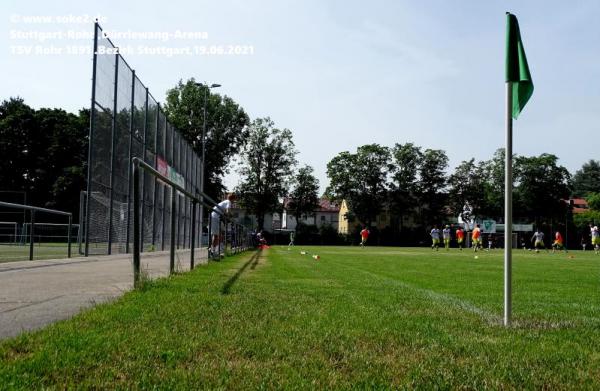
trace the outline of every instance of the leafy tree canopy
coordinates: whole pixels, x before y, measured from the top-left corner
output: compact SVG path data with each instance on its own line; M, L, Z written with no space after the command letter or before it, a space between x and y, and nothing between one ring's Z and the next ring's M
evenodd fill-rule
M516 156L514 170L516 185L514 194L515 208L515 216L529 216L535 219L541 216L565 216L565 205L562 200L567 199L571 193L570 184L570 174L565 167L558 165L558 157L551 154L542 154L534 157Z
M457 216L463 211L463 207L468 203L472 209L472 213L476 216L482 216L485 203L485 195L484 186L485 180L483 166L475 164L475 159L464 161L456 167L455 172L448 177L449 193L449 205L455 216Z
M327 174L330 179L330 184L326 192L330 198L340 201L345 199L352 211L362 223L370 224L381 211L387 195L388 183L388 176L390 169L390 163L391 156L389 148L376 144L369 144L358 147L356 153L342 152L332 159L327 166Z
M25 191L27 195L27 204L69 211L78 217L79 191L85 188L89 119L89 110L80 110L79 115L68 113L63 110L43 108L36 111L25 104L22 98L11 98L0 103L0 154L6 164L0 172L0 191Z
M318 180L314 175L314 169L310 166L304 166L298 170L297 174L293 177L293 189L291 193L288 208L297 221L303 217L307 217L312 214L319 205L319 200L318 196L319 184Z
M243 178L236 191L239 195L242 206L256 216L258 221L258 229L262 230L264 226L264 217L266 213L271 213L280 210L280 200L287 195L293 171L296 164L296 158L297 154L290 129L278 129L270 118L258 118L253 121L249 128L249 136L241 155L242 161L239 172Z
M199 86L192 77L185 82L181 81L173 88L167 92L166 104L164 108L169 120L193 147L197 154L201 157L202 145L202 133L204 121L206 119L205 177L204 189L206 193L218 200L224 189L222 181L223 175L229 172L231 160L240 152L248 135L249 117L241 107L232 98L213 93L205 85ZM206 102L206 118L204 118L204 106Z
M591 192L600 193L600 161L590 159L588 162L584 163L581 169L576 171L575 175L573 177L573 195L576 197L585 197Z

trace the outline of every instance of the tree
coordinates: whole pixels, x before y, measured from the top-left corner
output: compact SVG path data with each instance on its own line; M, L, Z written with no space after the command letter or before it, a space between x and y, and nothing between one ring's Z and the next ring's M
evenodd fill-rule
M58 109L50 109L44 108L36 111L25 104L22 98L12 98L0 104L0 153L9 168L0 170L0 178L1 190L23 191L27 192L27 202L32 205L53 208L72 212L77 217L79 209L79 191L85 188L89 117L89 110L83 110L77 115Z
M251 123L247 142L241 154L242 164L239 172L242 177L242 181L235 191L239 194L241 205L256 216L259 230L264 229L264 220L265 214L281 210L279 200L286 195L296 161L296 152L291 131L287 129L278 129L270 118L258 118Z
M573 177L573 196L578 197L585 197L591 192L600 193L600 161L591 159L586 163L583 164L581 169L576 171L575 175Z
M3 165L4 169L0 170L0 183L3 190L19 190L31 193L33 186L32 178L35 174L35 169L38 162L36 158L31 156L31 143L33 134L37 126L34 110L24 103L23 99L19 98L12 98L7 101L3 101L0 107L0 153L4 163Z
M503 216L504 209L505 179L505 151L503 147L495 151L492 159L480 163L480 168L482 177L482 186L481 191L483 194L483 202L478 213L482 216L493 217L499 218Z
M357 169L357 155L344 150L328 162L327 167L327 175L330 180L330 183L325 192L326 196L330 199L338 201L346 199L348 203L350 198L356 198L358 192L359 180L354 171Z
M587 201L589 209L582 213L574 214L573 217L574 224L581 229L587 229L589 223L596 224L600 224L600 193L588 193L587 197Z
M167 92L166 104L164 108L169 120L192 146L197 154L201 156L202 146L203 110L206 96L208 96L206 114L205 182L204 187L206 193L216 199L220 197L224 189L222 182L223 175L229 172L231 159L240 152L248 134L249 117L245 112L234 100L229 97L211 93L208 87L197 85L195 79L191 78L184 83L180 80L178 84Z
M398 211L400 224L402 228L403 217L412 214L417 204L416 199L418 191L418 172L422 159L422 152L420 147L416 146L412 143L400 144L396 143L391 152L393 160L391 171L390 196L392 204L392 210Z
M345 199L354 215L363 223L369 225L381 211L387 195L387 178L390 168L391 157L389 148L375 143L358 147L355 155L346 151L339 154L330 161L327 166L327 172L330 182L327 193L330 198L340 201Z
M566 214L564 200L568 198L571 192L570 185L570 174L566 168L557 164L559 158L554 155L545 153L535 157L516 156L514 169L516 184L514 193L515 209L514 216L528 217L537 221L541 217L562 217Z
M81 110L78 116L59 109L41 109L36 112L39 134L46 134L50 136L47 145L37 145L37 153L45 157L40 160L38 170L38 190L43 194L47 188L50 196L46 205L52 208L72 211L76 217L79 206L79 192L86 188L89 126L89 109Z
M448 158L444 150L438 150L426 149L423 153L420 168L419 166L418 198L423 222L427 227L443 216L443 209L446 199L445 191L447 182L445 171L448 165Z
M319 184L318 180L314 175L312 166L306 166L299 169L293 180L293 189L291 193L288 208L290 212L295 218L297 222L303 217L307 217L312 214L319 205L319 200L318 196Z
M598 193L589 193L587 198L587 202L590 209L593 210L600 211L600 192L596 192Z
M448 181L449 188L448 195L449 206L456 217L462 212L466 202L471 206L473 215L482 217L485 203L484 183L483 166L475 164L475 159L471 158L470 160L461 162L456 168L453 174L449 176Z

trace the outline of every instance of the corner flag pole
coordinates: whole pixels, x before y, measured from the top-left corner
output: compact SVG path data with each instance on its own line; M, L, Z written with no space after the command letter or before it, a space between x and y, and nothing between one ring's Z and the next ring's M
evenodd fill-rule
M512 206L513 184L512 155L512 120L517 118L532 95L534 88L525 53L516 16L507 12L506 47L506 79L506 138L505 161L505 233L504 298L504 325L509 326L511 322L511 301L512 289L511 285L512 269Z
M512 97L512 81L506 81L506 138L505 161L505 225L504 272L504 318L503 320L504 326L509 326L511 321L512 299L512 288L511 284L512 272L512 189L513 182L512 167Z

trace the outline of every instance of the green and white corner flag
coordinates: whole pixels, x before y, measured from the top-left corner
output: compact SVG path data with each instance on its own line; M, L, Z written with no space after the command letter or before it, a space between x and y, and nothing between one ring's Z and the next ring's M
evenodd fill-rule
M506 78L505 82L512 82L512 118L517 118L532 95L534 88L526 57L525 52L521 38L518 21L515 15L507 13L506 38L506 62L505 66Z

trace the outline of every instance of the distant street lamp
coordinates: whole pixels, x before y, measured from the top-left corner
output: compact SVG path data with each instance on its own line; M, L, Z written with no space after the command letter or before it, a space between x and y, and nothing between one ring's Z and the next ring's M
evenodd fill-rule
M194 83L201 88L205 88L204 100L203 105L203 126L201 138L202 145L201 154L200 191L203 192L204 190L205 166L205 157L206 125L207 121L206 120L207 115L206 113L207 107L207 103L209 95L210 89L221 87L221 84L214 83L209 86L207 82L203 83ZM204 208L202 203L200 203L200 224L204 223L203 222ZM201 245L202 235L200 241L200 247ZM202 229L199 231L202 232Z

